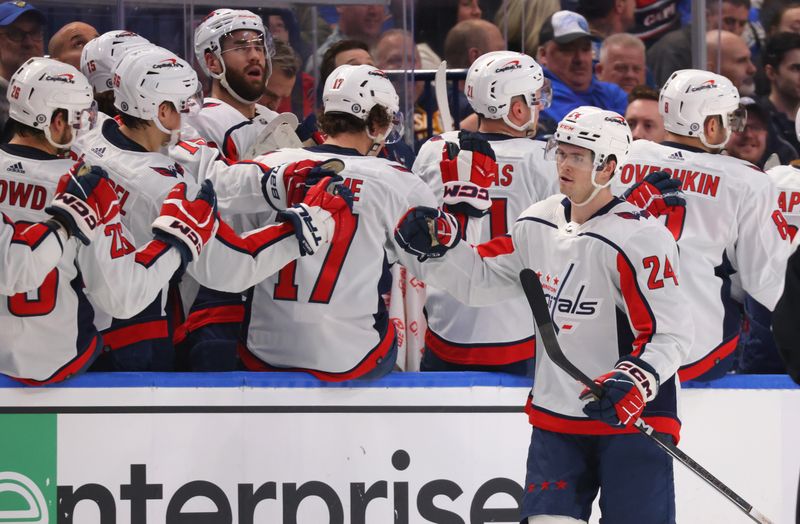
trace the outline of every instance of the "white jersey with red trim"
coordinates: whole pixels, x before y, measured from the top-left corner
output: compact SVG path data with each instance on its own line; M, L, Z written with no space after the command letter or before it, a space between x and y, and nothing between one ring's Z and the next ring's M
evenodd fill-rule
M208 97L204 99L203 109L196 115L188 118L182 130L182 139L187 140L202 138L212 147L219 149L227 159L233 161L244 160L243 156L255 143L266 126L278 114L262 105L255 104L255 118L249 119L231 105L216 98Z
M107 171L119 197L123 223L128 227L137 243L151 237L151 224L159 214L163 200L177 182L187 183L187 194L191 197L200 189L196 180L202 178L188 172L183 165L160 153L147 151L123 135L113 118L103 124L102 132L84 153L86 163L102 167ZM254 231L240 237L222 221L216 235L205 247L200 257L187 267L187 272L202 285L223 291L240 293L301 255L292 225L283 224ZM164 308L166 297L162 295L161 320L165 319Z
M631 354L644 360L656 370L661 382L658 395L645 407L644 416L657 430L677 435L679 425L676 412L677 384L674 375L692 342L691 318L683 314L686 302L678 266L678 251L675 241L661 224L630 204L615 198L581 225L570 221L571 204L563 195L555 195L532 206L517 219L510 236L502 236L473 248L462 241L439 259L432 259L421 264L422 277L468 304L485 305L523 296L518 275L523 268L531 268L540 276L560 345L566 357L588 376L595 377L612 370L620 356ZM551 361L544 350L537 353L532 405L528 407L532 425L551 431L580 434L612 434L637 431L633 428L623 430L586 417L582 412L583 402L578 399L583 387ZM404 254L404 261L414 257Z
M92 304L122 318L131 316L150 303L179 267L180 254L162 241L145 242L137 252L133 246L132 237L116 215L103 226L89 246L84 246L75 239L62 240L43 224L27 225L47 220L50 216L43 211L54 195L59 178L73 167L73 161L55 157L30 147L5 144L0 147L0 209L8 220L1 236L4 240L11 220L15 220L12 244L37 253L49 251L50 261L34 260L23 262L39 264L41 268L15 266L23 260L8 260L3 269L3 275L21 275L16 289L4 289L0 309L0 372L33 384L56 382L82 370L91 362L100 341L94 321L95 313ZM34 279L27 278L29 283L38 280L36 284L26 290L24 273L39 272ZM54 268L51 258L63 250Z
M26 222L18 225L10 218L0 212L0 262L4 270L0 273L0 295L6 296L30 291L39 287L45 278L61 259L63 252L63 245L67 239L65 231L58 227L50 227L46 224L30 224ZM7 186L8 182L0 179L0 187Z
M785 166L777 166L768 170L767 173L776 185L778 192L778 206L786 219L788 226L789 236L794 239L800 225L800 165L787 165Z
M683 310L701 321L695 324L694 344L680 372L681 380L690 380L707 372L720 360L731 354L736 347L739 331L739 312L731 293L732 282L771 310L782 294L789 245L785 219L777 206L777 191L770 178L753 164L728 156L708 153L699 149L668 142L660 144L638 139L633 143L627 163L618 171L612 186L615 193L619 194L651 172L664 169L683 182L682 187L687 203L683 220L666 224L677 236L682 258L683 287L689 300Z
M445 291L429 286L425 309L429 328L425 338L426 347L443 360L461 365L503 365L533 357L535 346L534 329L530 309L526 300L522 297L492 306L474 307L464 305ZM489 215L481 220L470 219L465 228L480 226L480 234L468 238L478 238L479 243L507 234L518 216L531 205L558 192L555 162L544 160L545 142L497 134L477 133L490 142L498 164L498 178L495 185L488 189L492 204ZM412 169L431 187L441 205L443 194L443 186L439 164L441 160L445 141L458 143L458 132L449 132L432 138L422 146Z
M396 223L409 207L417 205L436 206L436 200L429 188L403 166L385 159L360 155L356 150L327 145L303 149L284 149L256 158L263 164L274 165L306 159L342 159L346 166L340 174L354 194L353 223L338 225L337 234L346 237L343 242L324 247L320 256L303 257L257 285L252 292L246 342L247 350L266 366L307 370L329 381L355 378L369 372L391 347L394 340L394 331L381 295L388 292L391 280L389 267L397 261L398 248L392 239ZM263 214L258 217L261 225L272 220L272 216ZM259 364L251 365L244 355L245 363L256 370Z

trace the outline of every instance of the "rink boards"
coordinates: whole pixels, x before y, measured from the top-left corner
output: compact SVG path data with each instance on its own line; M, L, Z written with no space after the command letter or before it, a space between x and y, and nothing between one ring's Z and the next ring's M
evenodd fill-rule
M395 374L367 385L327 385L301 374L98 374L79 377L63 387L36 389L16 387L10 380L0 381L0 522L45 522L162 524L203 523L456 523L515 522L531 428L521 410L529 389L526 379L494 374ZM684 389L681 415L683 422L681 448L776 522L793 522L800 457L800 392L786 376L731 376L710 385ZM726 524L750 521L721 496L676 464L678 523ZM61 520L55 517L56 498L61 499Z

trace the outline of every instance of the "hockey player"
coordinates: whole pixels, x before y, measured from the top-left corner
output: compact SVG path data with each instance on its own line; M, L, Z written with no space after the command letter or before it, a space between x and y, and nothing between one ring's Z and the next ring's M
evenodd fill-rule
M186 120L191 129L185 130L186 139L202 138L210 145L217 148L231 161L253 158L265 139L266 127L278 114L255 102L262 96L266 82L271 73L271 57L274 53L272 38L259 16L249 11L225 8L212 11L195 30L194 41L195 56L203 71L212 78L211 96L205 99L201 111ZM285 114L280 117L286 121L291 134L298 123L293 114Z
M166 49L151 47L128 53L116 67L114 79L114 94L121 124L112 119L106 120L95 141L87 146L84 157L87 162L106 169L119 197L122 217L137 242L145 234L147 225L176 181L187 183L189 195L197 190L197 174L187 172L183 166L159 152L168 143L175 143L180 132L183 116L200 108L199 82L190 65ZM329 241L334 231L334 223L340 215L350 215L343 198L326 193L324 189L310 193L306 202L285 210L281 216L287 222L239 237L223 222L203 255L195 258L186 271L203 285L224 291L241 292L301 255L312 254ZM162 295L132 319L115 321L105 337L112 350L107 360L111 369L173 369L174 357L170 329L164 307L166 298Z
M661 90L659 104L668 139L659 145L644 139L634 142L628 159L615 183L615 192L621 192L655 171L666 171L681 182L686 204L685 212L668 217L666 224L674 234L681 249L683 286L691 300L685 305L696 319L704 320L695 324L694 344L679 373L681 380L712 380L722 376L731 369L739 335L739 312L731 290L740 287L768 309L772 309L781 294L789 248L787 222L777 206L777 194L774 184L755 166L748 162L724 155L714 154L724 147L732 130L743 125L738 92L727 78L706 71L684 70L674 73ZM655 207L660 201L658 197L650 200Z
M353 217L346 227L340 227L336 234L341 242L332 244L322 256L297 260L257 285L248 296L249 316L246 320L240 357L247 368L254 370L306 371L324 380L334 381L382 376L393 369L396 352L395 329L389 321L382 295L390 289L389 267L397 261L397 247L391 238L397 218L411 205L436 206L436 200L431 191L421 180L399 164L375 156L384 143L399 139L402 134L401 122L393 118L399 108L398 95L384 73L372 66L343 65L336 69L326 81L323 92L324 113L319 120L327 138L323 144L305 149L284 149L256 158L261 162L274 165L306 159L340 158L346 163L341 174L353 194ZM293 180L270 177L268 187L292 201ZM271 216L262 216L258 225L269 223Z
M153 222L137 251L126 228L122 224L116 197L103 171L55 156L69 147L77 130L91 121L87 114L93 111L92 89L81 73L67 64L46 58L32 58L13 75L9 88L11 142L0 145L0 201L4 224L2 231L3 262L0 317L0 371L33 386L61 381L87 368L104 346L94 322L94 311L88 300L121 318L131 316L151 302L182 265L182 258L192 250L200 250L216 228L213 212L213 190L203 193L209 201L186 202L180 187ZM158 239L151 242L154 230Z
M567 115L559 124L548 150L556 159L561 193L530 206L518 219L509 234L473 248L460 241L458 221L437 209L411 208L397 226L396 239L410 254L437 259L421 264L421 277L471 305L484 305L522 296L518 273L527 267L538 273L564 354L606 391L599 401L552 362L543 350L537 355L534 385L527 411L533 428L522 508L522 519L533 524L587 522L599 487L602 520L616 523L675 523L672 459L630 426L641 416L659 432L670 434L677 441L680 424L676 415L676 372L691 343L691 318L680 314L687 301L678 285L678 253L674 239L658 221L631 204L613 196L608 186L618 162L624 162L631 142L630 128L617 113L592 107L579 107ZM648 504L631 504L632 500L646 500Z
M545 142L530 139L535 134L539 111L548 107L550 99L549 81L544 78L541 67L528 55L507 51L497 51L480 56L469 68L464 91L479 120L478 137L488 141L496 157L498 170L488 189L489 200L484 201L485 207L468 212L475 218L488 212L488 218L465 221L467 239L477 244L506 234L518 216L532 204L557 192L555 164L544 159ZM503 371L532 376L535 344L532 318L528 304L522 297L493 306L471 307L462 304L446 292L429 286L425 308L428 324L421 367L422 371L471 370ZM449 132L432 138L422 146L413 168L432 189L441 204L457 206L471 181L451 177L445 182L440 163L453 143L458 141L458 132ZM472 236L470 228L478 229Z

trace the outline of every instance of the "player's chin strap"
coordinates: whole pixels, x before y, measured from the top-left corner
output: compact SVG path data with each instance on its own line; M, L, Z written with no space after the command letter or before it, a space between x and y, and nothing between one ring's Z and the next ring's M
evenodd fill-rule
M370 131L369 126L367 126L366 131L367 135L373 142L370 148L367 152L366 156L377 156L382 148L387 137L392 129L391 124L383 134L373 135Z
M177 129L171 130L168 129L162 124L158 115L152 120L160 131L170 136L170 138L167 144L167 147L172 147L176 145L180 139L181 133L181 126L179 125Z
M509 119L507 115L503 115L502 119L506 125L515 130L521 132L527 133L535 129L536 116L533 108L531 108L531 115L529 120L522 126L515 124Z
M60 144L54 141L52 138L49 125L43 129L46 138L49 143L54 147L59 150L64 151L68 151L71 147L75 141L76 137L76 133L74 131L71 133L71 137L69 141L63 144Z
M726 135L724 140L718 144L709 144L706 139L705 134L702 130L697 135L701 142L704 146L710 149L716 149L720 150L724 148L728 141L731 135L731 129L729 126L725 126Z
M591 181L594 188L592 192L587 199L580 203L576 202L570 198L569 199L572 205L576 207L581 207L587 205L592 199L596 197L599 192L610 185L613 178L613 176L604 184L598 184L596 181L596 176L598 168L599 168L606 164L595 165L593 167L591 177Z

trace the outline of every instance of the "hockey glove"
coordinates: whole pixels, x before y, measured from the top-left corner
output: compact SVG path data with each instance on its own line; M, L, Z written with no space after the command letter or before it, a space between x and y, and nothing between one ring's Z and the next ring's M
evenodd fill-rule
M279 165L262 177L262 192L269 205L277 211L282 211L288 207L301 203L309 189L325 177L332 177L334 182L343 180L338 174L344 167L344 163L336 158L324 161L310 160L303 160L296 162Z
M428 258L437 258L443 256L447 251L458 243L461 237L459 223L453 216L438 209L420 206L409 209L397 224L394 235L396 241L403 250L417 257L420 262L424 261Z
M337 224L352 220L351 208L352 204L352 195L348 189L340 184L332 177L325 177L317 182L306 194L304 201L278 213L277 220L291 222L294 227L296 236L298 240L301 256L312 255L323 245L335 240L334 236L337 231ZM341 220L344 216L351 220Z
M580 400L589 401L583 408L584 413L591 418L603 421L613 426L628 426L634 423L640 416L647 402L655 398L659 385L658 375L654 368L639 358L627 355L619 360L614 370L593 380L603 388L604 393L598 400L587 387L580 393Z
M448 211L460 213L474 217L481 217L487 213L491 205L487 188L497 181L498 169L494 153L489 142L473 133L462 131L459 134L460 147L451 142L447 142L444 148L440 167L444 189L444 197L443 201Z
M686 202L682 195L681 188L682 183L679 179L673 178L665 171L656 171L649 174L641 181L630 187L623 195L628 202L642 209L657 217L667 214L675 207L686 207Z
M199 257L203 248L216 232L218 225L216 207L216 197L211 181L205 180L193 201L186 197L186 183L177 183L167 196L162 205L160 216L156 218L152 225L155 238L173 246L180 252L182 260L184 266Z
M99 226L114 217L119 210L116 194L109 182L107 174L103 169L97 166L90 167L81 162L60 178L55 195L49 206L45 209L70 235L74 235L86 245L90 244Z

